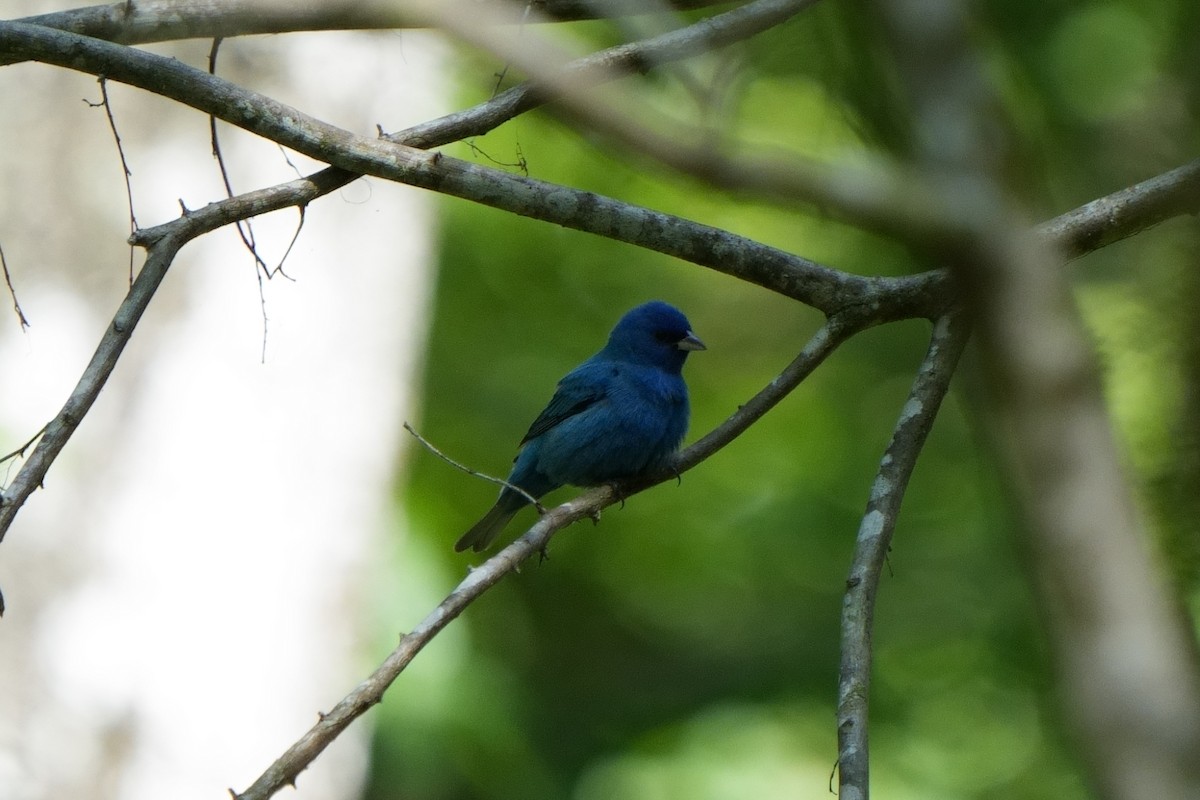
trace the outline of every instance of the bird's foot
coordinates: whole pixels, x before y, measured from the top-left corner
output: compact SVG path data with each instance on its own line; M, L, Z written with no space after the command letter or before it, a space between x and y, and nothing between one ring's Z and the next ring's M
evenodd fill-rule
M626 499L628 495L622 483L614 482L608 485L614 497L619 503L619 508L623 510L625 506ZM597 521L600 519L598 510L593 519Z

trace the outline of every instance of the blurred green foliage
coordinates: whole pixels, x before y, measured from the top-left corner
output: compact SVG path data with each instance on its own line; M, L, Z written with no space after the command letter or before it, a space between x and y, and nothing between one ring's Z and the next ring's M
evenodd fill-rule
M629 798L644 800L825 797L836 755L835 707L841 591L871 479L927 342L928 325L909 321L855 338L755 428L698 468L556 538L549 559L505 580L429 646L391 692L377 719L370 800ZM912 480L878 603L871 715L874 785L880 798L1072 799L1088 795L1061 724L1038 620L1009 530L1014 523L972 414L970 354ZM505 475L518 440L564 373L598 348L618 315L637 302L660 297L683 308L710 350L692 356L685 371L693 396L692 439L716 425L785 366L820 322L815 312L734 279L617 243L448 199L443 203L439 277L418 428L448 453L489 474ZM1006 179L1039 220L1191 159L1197 152L1200 12L1194 0L1092 3L991 0L975 5L974 35L996 90L997 122L1011 134ZM1194 220L1177 220L1070 265L1106 370L1113 414L1184 601L1197 610L1200 563L1200 343L1200 237ZM744 141L833 160L873 149L902 152L908 137L904 102L869 4L827 2L746 46L701 61L696 74L726 77L727 92L690 105L665 78L650 76L642 83L693 123L717 111ZM779 208L723 194L600 147L536 112L454 153L489 163L525 161L531 174L727 228L848 271L877 275L931 269L897 246L802 209ZM397 505L409 531L379 576L381 653L392 647L396 626L416 623L464 574L473 558L453 553L450 544L492 503L495 487L457 471L413 445ZM465 105L488 96L497 64L464 53ZM617 40L615 28L591 22L572 29L595 44ZM533 518L528 511L508 530L509 539Z

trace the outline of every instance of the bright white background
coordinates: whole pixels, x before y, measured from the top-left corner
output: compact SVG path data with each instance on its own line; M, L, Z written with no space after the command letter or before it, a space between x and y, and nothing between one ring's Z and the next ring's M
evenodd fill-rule
M231 228L187 246L98 402L0 546L0 583L10 608L0 624L0 800L71 798L216 798L247 785L364 674L364 612L371 555L385 538L403 534L389 509L401 423L412 404L431 281L432 196L377 181L360 181L313 205L285 269L295 282L276 277L264 288L268 330L263 360L263 305L251 259ZM103 110L86 106L101 96L94 78L28 63L0 68L0 241L31 329L22 333L5 297L0 306L0 452L15 449L58 411L128 286L128 222L120 166ZM343 127L371 135L377 122L391 131L442 112L439 48L417 33L287 35L225 42L218 72ZM144 227L223 196L204 117L132 89L109 87L131 170L136 214ZM352 797L365 768L367 724L359 724L299 779L305 799ZM276 147L223 126L223 145L238 191L269 185L295 176ZM254 222L262 255L274 265L290 240L298 215L290 210ZM208 44L195 42L151 48L203 68ZM67 3L8 2L5 17L68 8ZM5 463L0 481L10 481L15 468ZM314 165L292 156L305 173Z

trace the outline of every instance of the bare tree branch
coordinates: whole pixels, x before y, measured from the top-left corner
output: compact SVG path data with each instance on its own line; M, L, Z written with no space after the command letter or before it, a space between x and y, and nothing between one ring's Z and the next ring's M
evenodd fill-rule
M170 59L115 45L21 23L0 23L0 55L18 53L37 60L104 75L173 99L347 171L395 180L673 255L779 291L829 314L848 304L888 303L882 313L903 316L937 316L946 305L945 276L936 274L888 279L868 279L834 271L802 258L777 251L765 262L758 259L768 253L760 246L744 250L752 241L713 229L692 228L693 236L680 237L675 229L675 218L608 200L592 193L572 190L444 156L359 136L315 119L281 103Z
M768 3L752 2L730 11L710 17L688 26L639 41L628 42L563 64L561 68L562 78L576 91L636 72L640 72L745 40L784 22L813 2L782 3L773 1ZM530 80L498 94L487 103L413 127L398 136L386 138L397 143L425 149L473 135L482 135L524 111L548 102L551 98L537 80Z
M6 259L4 255L2 246L0 246L0 271L2 271L5 283L13 303L13 307L19 322L22 329L25 329L29 327L28 319L26 318L18 300Z
M409 422L405 421L402 426L428 450L437 457L453 467L469 475L480 478L521 495L541 514L546 513L546 509L537 498L521 487L507 481L474 469L450 457L418 432Z
M139 51L16 23L0 23L0 55L13 34L30 33L64 59L69 50L93 52L97 70L115 79L128 58L139 64L134 70L152 91L162 91L181 100L205 86L209 102L190 104L211 113L223 108L235 121L274 120L268 126L284 135L277 140L304 152L303 141L283 132L304 130L336 164L338 150L358 144L378 157L385 177L405 174L413 165L427 175L429 187L448 192L464 174L473 199L520 213L647 247L731 274L792 296L831 314L847 309L870 315L874 321L936 315L952 301L946 274L935 273L899 278L864 278L843 273L723 231L592 194L476 166L442 156L404 149L409 166L396 172L395 146L351 135L204 72ZM138 231L133 241L156 252L164 240L175 243L172 252L198 234L263 212L303 204L346 183L355 173L347 170L325 170L312 176L210 205L164 226ZM43 439L44 450L35 453L9 489L0 516L0 537L11 523L17 509L41 481L50 463L60 450L79 419L70 412L77 404L69 402ZM87 372L73 396L94 397L109 373ZM95 357L110 370L116 361L105 356L114 346L107 335ZM155 78L148 69L154 65L165 70ZM264 104L261 111L252 111L254 103Z
M797 290L791 287L814 279L802 266L811 262L707 226L588 194L607 219L616 218L668 237L654 248L700 263L724 268L728 273L790 295ZM128 320L137 303L149 301L134 294L143 281L140 274L129 297L119 310L80 383L52 425L55 435L45 449L27 464L0 498L0 541L22 503L40 485L50 465L79 420L103 384L132 328L121 330L117 320ZM173 252L196 236L241 219L291 206L303 206L312 200L345 184L345 174L327 169L315 175L212 204L162 226L140 230L136 242L158 253L161 241L175 242ZM1061 216L1041 229L1056 242L1082 228L1115 232L1081 240L1080 246L1102 245L1134 220L1145 221L1154 210L1164 214L1178 205L1162 202L1162 197L1191 197L1195 168L1182 168L1109 197L1121 196L1123 206L1139 213L1115 217L1107 212L1106 197ZM817 275L833 274L845 287L831 286L820 297L829 304L851 298L850 307L874 308L883 313L879 320L899 318L906 308L921 317L921 299L935 292L943 294L942 304L952 302L947 274L939 271L903 279L869 279L850 276L822 267ZM167 265L159 259L149 259L143 270L154 265L165 272ZM570 194L575 190L555 186L554 191ZM1153 190L1144 194L1138 187L1152 186Z
M1088 203L1038 226L1037 232L1055 244L1070 258L1075 258L1138 233L1167 219L1184 214L1195 214L1200 208L1200 158L1172 170Z
M98 80L101 92L101 100L100 105L104 108L120 161L126 193L130 227L129 231L131 236L136 232L138 228L132 195L132 185L130 180L132 173L125 155L123 144L119 134L110 99L107 90L107 79L101 75ZM130 285L132 285L134 274L134 252L131 244L129 252L128 272Z
M505 209L636 244L715 268L793 297L831 314L849 306L874 307L881 320L917 316L937 316L950 306L952 296L947 274L938 271L894 280L851 276L731 234L587 193L513 176L444 157L403 150L405 167L397 166L396 149L372 140L363 139L310 119L291 109L169 59L31 26L0 22L0 54L22 49L34 55L44 50L51 64L82 55L97 74L128 73L131 82L153 91L171 87L165 94L186 101L193 92L205 99L192 105L225 112L232 122L275 137L279 142L333 161L339 144L355 154L346 162L357 167L368 159L376 173L492 204ZM1134 213L1113 217L1101 206L1081 210L1045 229L1056 240L1085 225L1114 232L1155 220L1157 215L1196 209L1196 168L1192 165L1121 193L1120 205ZM210 206L165 226L140 232L134 240L148 247L180 230L215 227L274 209L303 204L349 180L353 173L329 171ZM8 506L41 482L45 469L39 466L29 480L8 489ZM12 509L0 517L0 537L11 520ZM266 104L266 113L247 113L254 103ZM264 129L246 120L278 120ZM423 126L420 135L429 141L430 129ZM447 125L467 125L460 116Z
M374 175L496 205L497 184L509 176L495 172L482 184L475 176L464 185L430 173L432 156L362 137L310 117L293 108L170 59L126 47L24 23L0 23L0 58L31 59L107 77L160 94L320 160L356 173ZM673 167L697 174L718 187L754 193L769 199L818 204L867 227L887 233L959 239L971 231L981 211L978 203L947 204L945 187L921 173L879 161L868 166L832 168L798 156L759 158L724 156L706 145L693 145L645 131L592 96L587 102L575 102L573 112L587 111L591 123ZM758 8L795 13L812 0L755 0ZM539 82L551 82L558 101L574 100L574 87L539 74ZM471 165L440 155L458 176L471 172ZM518 58L531 47L516 53L501 53ZM520 193L516 187L506 187L506 194Z
M300 189L291 183L284 189L275 188L241 195L235 207L223 206L214 213L190 213L179 219L169 231L158 231L150 237L131 237L148 250L146 260L104 334L88 365L61 410L45 427L35 449L11 483L0 492L0 542L4 537L18 511L31 494L42 485L47 471L86 414L107 381L141 317L180 249L189 241L223 226L259 213L262 203L283 191L294 194ZM327 186L313 180L303 182L309 192L321 192Z
M1061 236L1068 253L1077 254L1092 243L1116 240L1082 221L1102 217L1121 221L1125 230L1142 230L1165 210L1194 206L1197 168L1193 165L1054 222L1040 237L1018 231L1018 212L1000 191L993 160L999 148L980 63L972 46L966 8L957 2L881 1L896 41L896 56L918 107L919 155L926 169L948 176L949 200L992 205L968 239L944 253L959 277L975 322L999 451L1028 525L1019 526L1036 595L1045 616L1058 671L1058 685L1097 795L1108 800L1200 797L1200 672L1194 636L1170 593L1125 475L1105 403L1097 356L1076 308L1071 288L1054 252L1046 246L1045 232ZM1182 196L1167 188L1190 184L1192 191Z
M416 150L488 129L550 98L574 104L584 90L626 71L701 52L779 23L809 4L798 0L759 0L682 30L579 60L549 73L529 61L535 80L475 108L378 140L361 137L170 59L34 25L0 22L0 64L29 58L100 75L161 94L335 166L311 176L225 200L131 237L148 250L146 263L76 388L0 502L0 539L90 406L179 248L200 234L277 208L300 207L363 173L403 182L656 250L756 283L823 310L830 319L788 369L720 427L683 452L676 470L685 470L724 445L786 394L846 337L875 323L916 316L937 318L929 352L880 468L859 534L859 549L847 586L839 709L843 797L867 797L866 714L874 592L906 483L967 336L949 271L893 279L856 277L712 228L603 197ZM1045 324L1066 325L1045 364L1030 363L1039 356L1028 332L1005 352L1021 286L1031 268L1052 274L1043 303L1061 302L1063 278L1043 250L1015 240L1006 207L995 186L977 180L965 194L959 177L888 164L851 172L789 158L737 159L655 135L598 105L580 101L571 110L659 160L719 186L787 200L820 203L859 223L923 245L938 243L955 256L966 285L1005 289L982 304L1006 416L1029 459L1017 465L1040 525L1075 514L1065 537L1033 543L1047 556L1047 583L1078 548L1086 516L1070 506L1069 478L1082 478L1092 459L1113 456L1099 430L1086 347L1080 350L1074 320L1060 308L1037 307ZM1071 617L1068 594L1092 588L1069 583L1044 589L1059 614L1056 620L1076 651L1059 655L1082 680L1079 701L1103 705L1103 692L1131 688L1110 670L1089 683L1088 659L1101 658L1113 629L1129 635L1147 619L1164 649L1132 665L1170 689L1138 695L1150 708L1087 712L1081 721L1127 746L1103 753L1141 777L1152 762L1145 750L1161 729L1179 734L1166 760L1175 772L1198 736L1187 710L1196 697L1194 671L1187 670L1177 623L1161 613L1161 596L1143 592L1133 610L1116 609L1091 631ZM397 649L376 673L331 711L242 796L267 797L295 778L344 728L374 703L429 639L495 582L546 545L555 530L672 475L674 471L625 487L596 489L547 513L531 530L469 576ZM1195 162L1057 218L1038 229L1039 238L1078 255L1200 205L1200 169ZM119 20L112 36L188 35L202 24L224 26L251 25L229 14L204 24L195 15L173 30L163 15ZM1106 579L1121 558L1139 563L1126 589L1144 590L1151 568L1143 554L1106 535L1098 542L1109 551L1087 579ZM1113 536L1130 519L1118 474L1105 510ZM968 145L946 157L951 168L969 163L974 134L942 130L929 139L947 138ZM119 4L103 12L131 15L182 6L199 13L204 3ZM1160 726L1144 736L1111 737L1118 726ZM346 19L378 6L336 6ZM1088 599L1104 605L1119 597L1114 590ZM1047 419L1064 427L1040 440ZM1075 419L1050 401L1067 399ZM1083 419L1091 440L1070 426ZM1020 383L1029 378L1044 381L1039 390ZM1063 375L1079 383L1064 388Z
M148 254L146 261L102 338L98 347L75 388L58 414L47 424L37 445L12 482L0 495L0 541L2 541L17 512L33 491L42 485L46 473L98 396L137 324L162 280L178 249L187 240L180 237L169 237L161 240Z
M838 700L839 798L862 800L869 796L868 718L873 618L879 580L890 545L908 483L969 336L969 326L962 312L953 312L935 321L929 347L880 464L860 526L843 602Z
M231 38L240 36L308 31L394 29L412 27L412 18L402 3L338 1L300 4L287 0L224 0L217 4L210 0L140 0L87 7L22 18L17 20L128 45L197 38ZM538 0L537 4L543 14L557 21L591 19L646 13L645 4L637 0ZM489 0L489 4L506 16L508 25L525 23L524 9L530 4L522 0ZM684 0L672 3L675 8L698 8L718 4L726 0Z
M125 64L118 46L106 51L99 41L92 47L69 38L24 44L0 35L0 59L20 50L22 56L109 76L160 93L355 174L369 174L429 188L586 231L581 220L564 217L561 209L530 208L513 200L527 194L506 174L447 158L442 170L430 170L429 156L384 149L378 141L359 138L263 97L215 79L208 83L196 79L195 71L178 62L139 52ZM707 150L693 155L706 165L702 174L684 164L672 164L725 187L815 202L869 227L909 238L962 240L987 217L992 198L948 204L946 197L958 196L941 182L907 169L886 166L851 170L787 164L773 158L756 162L723 159ZM729 25L719 36L723 42L737 30L746 36L753 28L739 28L744 15L763 14L753 25L780 11L776 2L759 1L678 32L578 62L584 86L599 80L595 73L609 60L625 68L652 59L682 57L707 41L703 26ZM447 136L485 130L525 109L538 90L530 83L451 122L454 114L435 124L447 132L435 136L423 125L411 130L411 138L397 135L388 138L427 147ZM1189 188L1197 185L1193 174L1168 179L1163 196L1173 198L1173 211L1195 210L1200 201ZM678 140L663 143L666 163L685 158ZM246 116L243 109L264 104L270 113ZM121 62L120 76L112 61ZM568 207L578 208L579 197Z
M298 775L352 722L381 700L384 693L426 644L481 595L533 555L543 552L556 532L581 519L597 517L602 509L687 471L730 442L788 394L843 342L870 322L858 315L828 319L785 370L742 406L733 415L699 441L681 451L671 467L628 484L596 487L546 512L527 532L476 568L412 631L401 637L400 643L376 670L328 712L320 715L318 722L270 766L245 792L231 793L236 800L266 800L282 788L294 784Z

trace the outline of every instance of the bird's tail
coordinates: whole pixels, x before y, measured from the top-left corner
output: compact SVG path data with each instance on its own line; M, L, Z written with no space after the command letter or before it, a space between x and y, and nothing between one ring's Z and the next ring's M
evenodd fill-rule
M524 504L518 504L514 507L504 503L502 499L491 508L484 517L459 538L454 548L457 553L471 547L476 553L486 549L506 526Z

